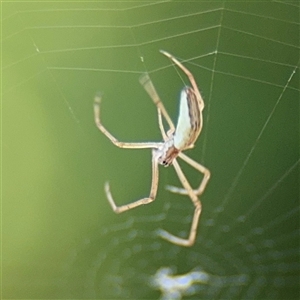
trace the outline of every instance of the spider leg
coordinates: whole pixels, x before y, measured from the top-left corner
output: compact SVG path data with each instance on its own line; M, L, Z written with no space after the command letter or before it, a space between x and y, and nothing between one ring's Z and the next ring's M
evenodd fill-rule
M204 175L202 180L198 188L192 191L197 195L200 196L204 191L210 178L210 171L205 167L199 163L193 160L186 155L181 152L180 154L179 152L179 157L185 161L187 163L193 167ZM168 185L167 184L166 188L168 191L184 195L189 195L189 193L186 189Z
M96 95L94 101L94 116L95 122L99 130L109 138L112 143L116 146L120 148L135 149L154 148L158 148L160 144L161 143L150 142L140 143L136 143L120 142L102 125L100 117L100 109L101 97L100 95Z
M204 102L202 98L198 88L195 80L191 72L180 62L177 59L167 52L163 50L160 50L160 52L172 60L187 76L188 77L193 89L196 94L200 104L202 111L204 108Z
M181 246L191 246L194 244L196 237L197 229L201 212L202 206L200 201L197 196L193 191L191 187L181 169L176 159L174 159L173 164L177 174L183 186L185 191L187 191L188 194L195 207L194 214L188 239L184 239L176 236L160 228L157 232L158 235L164 239L174 244Z
M141 84L149 95L153 101L157 108L158 112L158 117L159 127L164 140L167 140L170 135L175 132L175 127L160 98L148 74L144 73L145 74L142 74L139 80ZM162 116L164 117L170 128L166 134L163 124L162 120Z
M143 198L131 203L125 205L119 206L116 205L114 200L110 191L110 186L108 182L105 183L105 192L108 200L112 208L115 213L121 213L134 208L138 206L150 203L154 201L156 197L158 185L159 172L158 171L158 165L157 158L156 160L154 153L154 149L152 152L152 180L150 192L149 197Z
M166 133L164 128L162 118L162 114L160 108L157 107L158 118L158 122L161 133L164 141L166 141L168 138L169 133L171 133L171 129Z

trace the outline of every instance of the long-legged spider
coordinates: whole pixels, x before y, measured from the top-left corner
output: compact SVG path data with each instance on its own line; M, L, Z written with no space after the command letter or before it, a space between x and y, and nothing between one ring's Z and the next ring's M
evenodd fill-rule
M111 193L109 183L105 182L105 193L112 208L115 213L121 213L141 205L150 203L155 200L157 192L159 175L158 170L158 163L166 167L172 164L184 188L169 186L165 187L171 192L190 196L195 208L189 236L185 239L175 236L164 230L160 229L156 232L159 236L168 241L177 245L184 246L192 246L195 241L198 224L202 206L198 198L204 191L210 177L210 171L205 167L182 153L182 151L192 148L200 133L202 128L202 112L204 108L204 103L192 73L175 58L170 54L164 51L159 51L172 60L188 77L192 87L185 86L181 92L179 116L176 129L157 93L153 84L147 74L143 74L140 78L140 82L143 86L157 107L159 127L163 138L163 142L153 142L137 143L119 142L102 124L100 118L100 106L101 96L96 96L94 103L94 116L97 127L103 133L110 139L113 144L120 148L137 149L152 148L152 182L149 196L128 204L120 206L116 205ZM177 161L177 156L203 174L203 178L198 188L194 190L188 182ZM166 133L163 125L162 116L164 117L170 128Z

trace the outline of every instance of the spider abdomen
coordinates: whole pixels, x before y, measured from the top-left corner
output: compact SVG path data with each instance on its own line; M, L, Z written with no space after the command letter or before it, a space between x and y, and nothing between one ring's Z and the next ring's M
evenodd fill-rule
M177 149L182 150L192 147L199 135L202 127L202 115L201 113L202 109L200 105L196 95L193 89L189 87L185 87L181 93L180 102L179 115L175 133L174 136L174 145Z

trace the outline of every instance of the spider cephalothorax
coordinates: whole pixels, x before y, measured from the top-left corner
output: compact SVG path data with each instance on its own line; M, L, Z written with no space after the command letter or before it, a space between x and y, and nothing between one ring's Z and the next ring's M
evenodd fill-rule
M111 193L109 183L105 183L105 192L112 209L117 213L121 213L141 205L150 203L155 200L158 186L158 163L166 167L172 164L184 188L170 186L166 186L169 191L189 196L195 207L193 219L188 239L185 239L175 236L164 230L160 229L157 232L158 235L168 241L181 246L190 246L194 244L201 210L201 203L198 198L204 191L210 177L210 171L203 166L182 153L182 151L192 148L200 133L202 128L202 112L204 108L204 103L193 76L190 71L175 58L165 51L160 51L165 55L171 59L188 77L192 87L185 87L181 93L179 115L176 129L157 93L153 84L148 74L143 74L140 78L140 82L150 96L157 108L159 126L164 142L129 143L118 141L102 124L100 118L100 109L101 95L95 96L94 110L95 121L98 129L108 137L113 144L121 148L139 149L152 148L152 182L149 196L128 204L120 206L116 205ZM177 156L203 174L203 178L198 188L193 190L188 182L177 161ZM163 125L162 116L164 117L170 128L166 133Z
M155 154L154 154L159 164L160 164L166 167L171 165L173 162L173 161L178 155L180 151L174 146L174 138L173 136L168 140L166 141L154 151Z

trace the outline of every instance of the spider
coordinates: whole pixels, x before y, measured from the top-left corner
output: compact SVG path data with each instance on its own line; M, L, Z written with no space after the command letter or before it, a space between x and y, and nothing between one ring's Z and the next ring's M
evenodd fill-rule
M165 188L171 192L189 196L195 208L189 235L187 239L176 236L162 229L157 230L158 236L174 244L181 246L192 246L195 242L198 224L202 206L198 197L204 192L210 177L210 172L207 168L183 154L183 151L194 147L194 145L202 129L202 112L204 108L204 103L193 76L191 72L174 57L166 51L159 51L170 59L187 75L192 87L185 86L181 92L179 115L176 129L159 97L151 80L147 73L142 75L139 80L142 85L153 101L157 108L159 128L162 134L163 142L152 142L134 143L122 142L118 140L102 125L100 117L100 108L101 96L97 95L94 102L94 114L95 122L99 130L116 146L120 148L133 149L143 149L148 148L152 149L152 182L149 196L121 206L116 205L110 190L110 186L108 182L105 183L105 192L108 200L112 208L115 213L121 213L139 206L150 203L155 200L157 192L159 175L158 170L158 164L162 165L166 167L173 165L183 188L172 186L168 186ZM197 189L193 189L187 180L177 161L177 157L179 157L188 164L203 174L202 181ZM164 117L170 129L166 132L164 128L162 117Z

